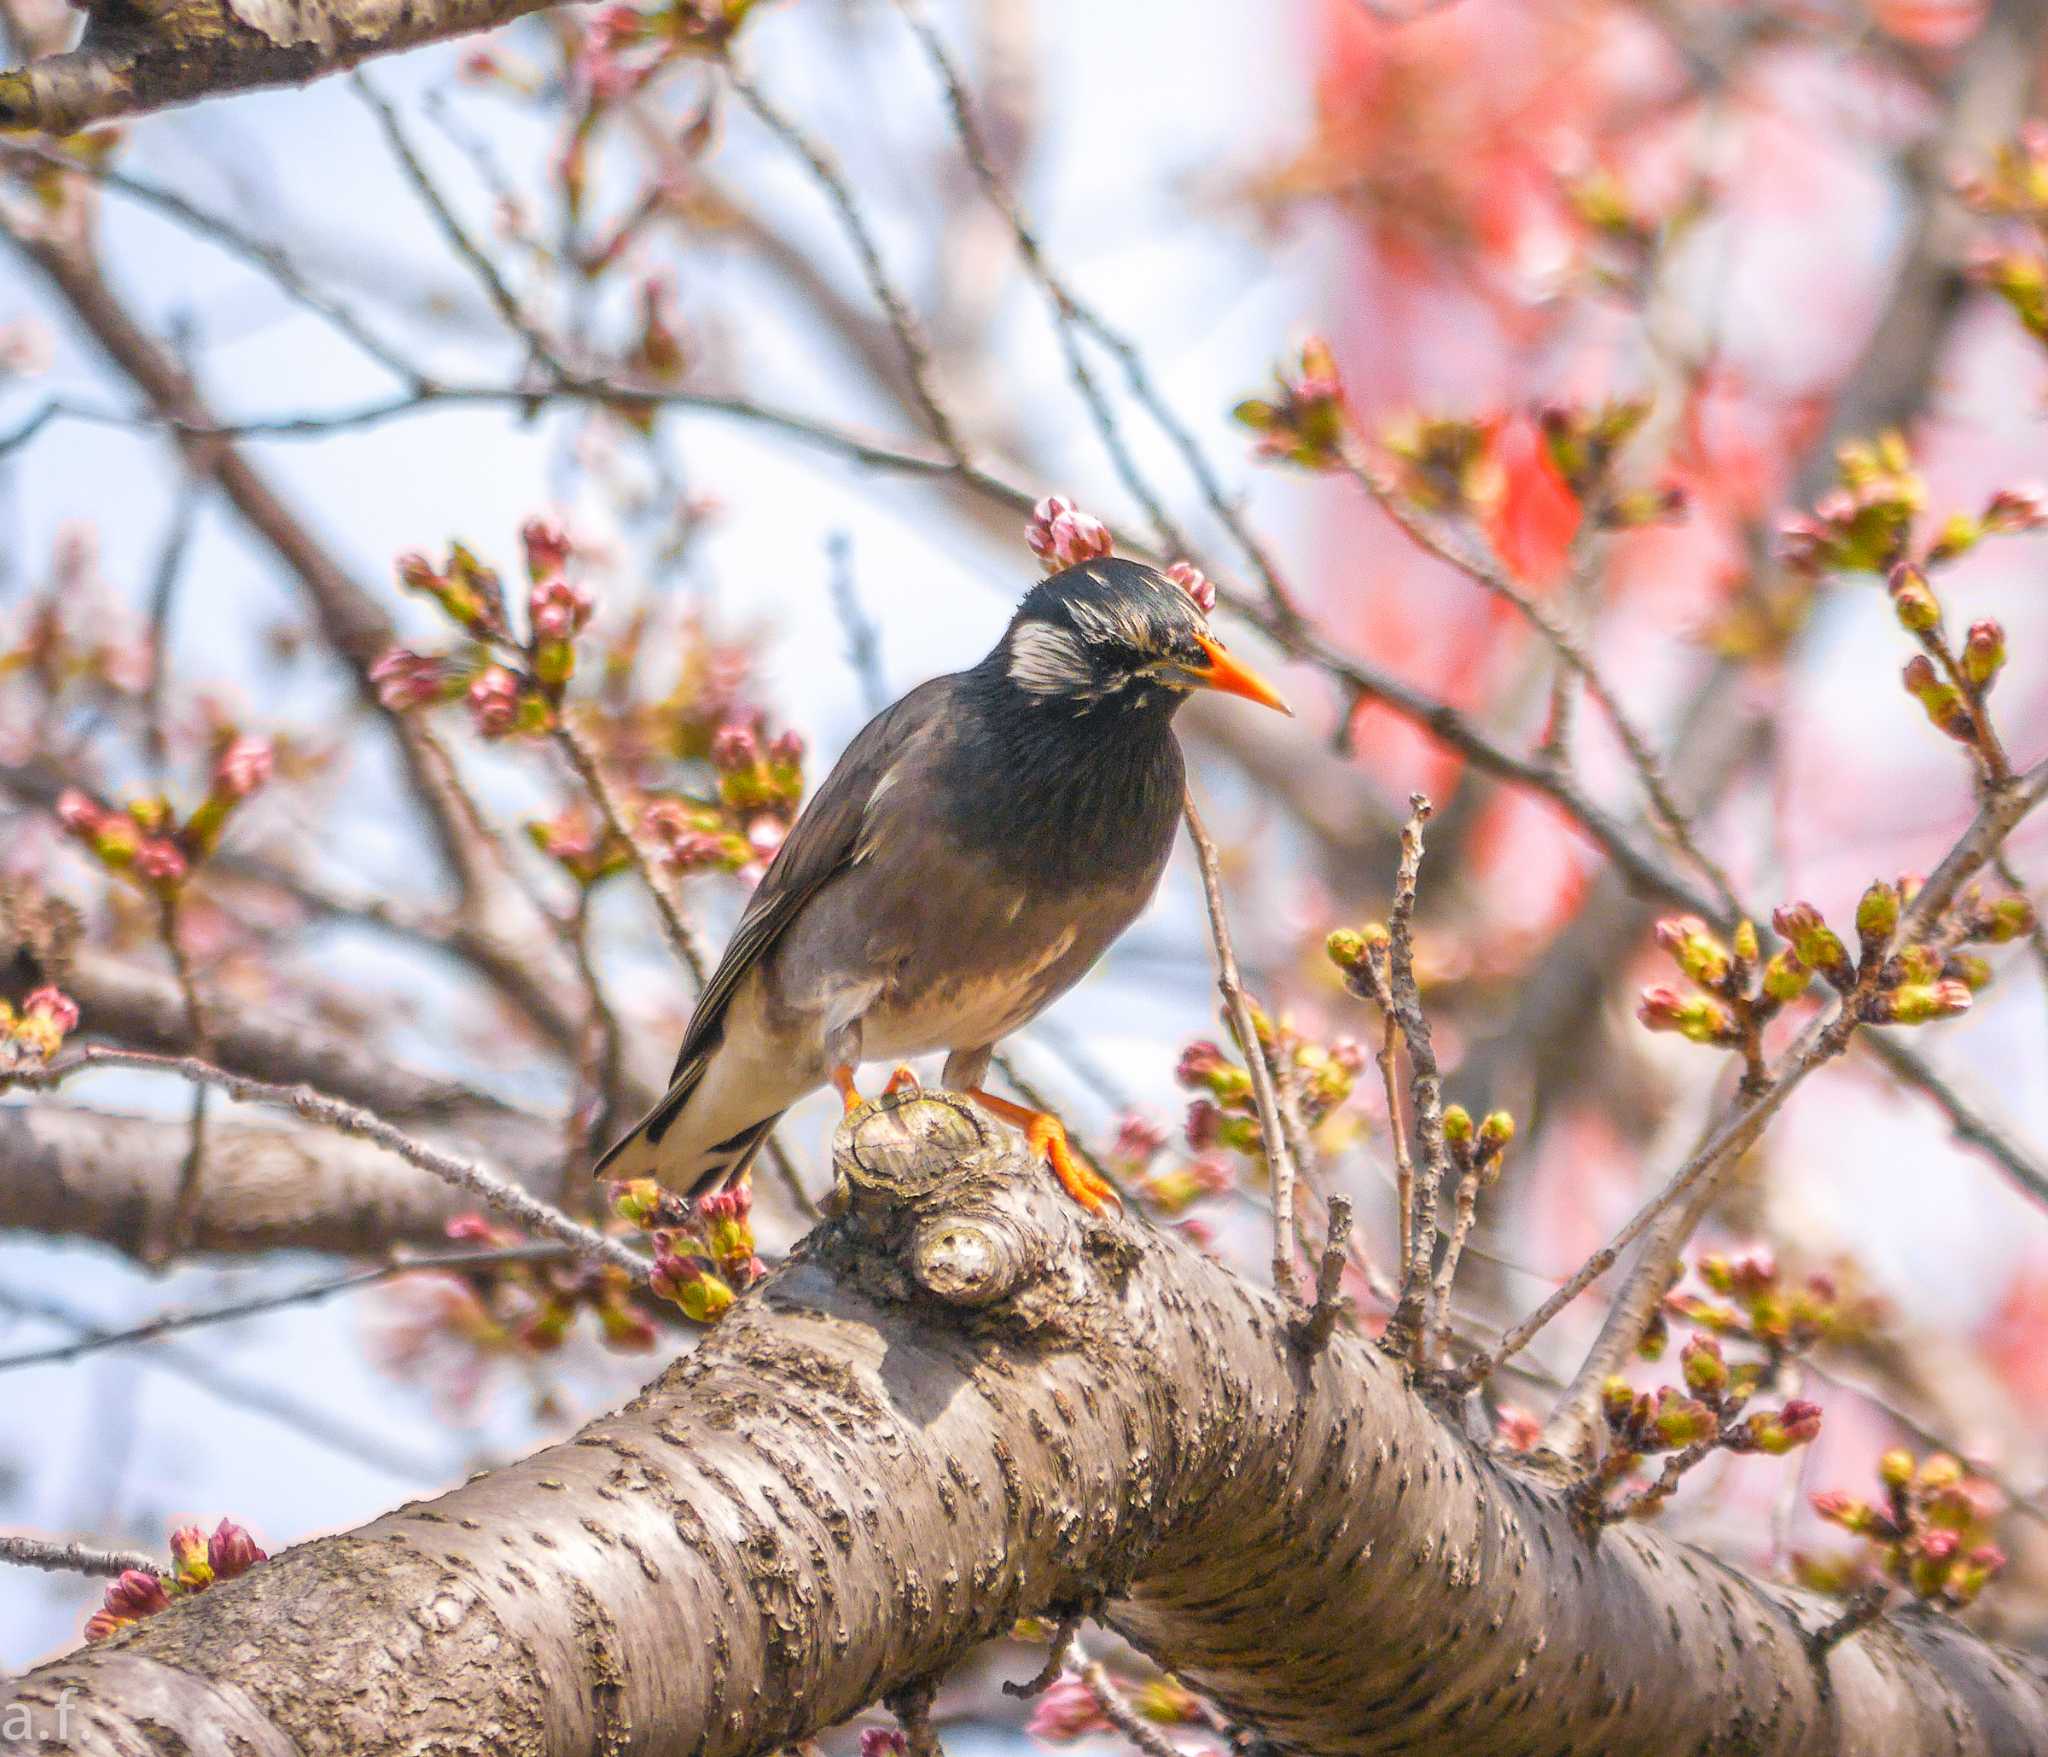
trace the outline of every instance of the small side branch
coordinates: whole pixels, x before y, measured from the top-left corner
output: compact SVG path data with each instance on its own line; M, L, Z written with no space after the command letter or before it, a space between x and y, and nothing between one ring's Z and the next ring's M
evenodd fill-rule
M1224 905L1217 854L1190 793L1184 797L1184 818L1198 859L1210 927L1218 961L1218 985L1247 1066L1260 1125L1262 1143L1272 1176L1274 1221L1272 1271L1274 1287L1291 1312L1300 1310L1301 1296L1294 1263L1294 1212L1296 1169L1279 1108L1274 1080L1237 964Z
M1294 1327L1295 1340L1311 1358L1327 1346L1345 1305L1340 1286L1348 1259L1354 1214L1349 1196L1333 1192L1328 1202L1328 1230L1319 1264L1312 1308Z
M116 1576L131 1570L153 1573L161 1572L158 1561L142 1552L126 1550L103 1550L75 1543L62 1543L11 1534L0 1534L0 1561L52 1572L73 1572L96 1576Z
M1389 917L1388 990L1394 1018L1406 1047L1411 1071L1410 1089L1419 1172L1412 1177L1404 1255L1405 1267L1399 1299L1386 1331L1386 1346L1398 1353L1419 1357L1424 1341L1424 1319L1438 1237L1438 1203L1449 1159L1444 1138L1441 1078L1415 972L1413 926L1425 825L1432 811L1431 801L1419 793L1411 796L1411 815L1403 829L1394 901Z

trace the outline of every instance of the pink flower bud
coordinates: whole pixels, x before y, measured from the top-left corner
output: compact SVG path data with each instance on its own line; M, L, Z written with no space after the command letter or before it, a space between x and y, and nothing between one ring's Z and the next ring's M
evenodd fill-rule
M169 1597L162 1579L154 1573L129 1568L106 1588L103 1601L105 1610L113 1616L130 1619L149 1616L168 1608Z
M1031 1736L1053 1742L1069 1741L1087 1734L1109 1730L1109 1725L1087 1685L1077 1677L1068 1676L1057 1679L1038 1696L1026 1729Z
M1183 560L1175 562L1165 570L1165 577L1179 586L1205 615L1213 611L1217 596L1215 585L1190 562Z
M540 580L530 593L529 610L532 629L537 640L569 641L586 626L593 612L593 602L586 592L559 575Z
M1205 1040L1198 1040L1186 1046L1179 1059L1176 1069L1176 1078L1182 1085L1191 1087L1204 1084L1210 1076L1227 1065L1221 1050L1215 1043Z
M1114 551L1108 528L1063 497L1054 494L1038 502L1026 527L1026 542L1049 574L1091 559L1109 556Z
M488 739L505 736L515 729L519 715L519 681L504 667L492 666L479 673L467 691L467 704L479 734Z
M189 869L185 856L173 842L159 838L150 838L143 841L134 858L134 869L143 877L160 886L170 886L179 883L187 876Z
M734 721L720 727L712 740L710 754L714 766L724 772L733 772L753 767L760 759L759 741L754 730L744 723Z
M402 648L393 648L373 663L368 674L381 704L391 712L403 712L428 704L438 692L439 668L435 661Z
M214 764L214 784L220 792L237 801L248 798L271 778L274 767L273 751L269 743L262 738L236 737L221 752Z
M1121 1120L1112 1150L1112 1157L1124 1162L1139 1165L1147 1163L1166 1145L1167 1131L1149 1119L1133 1113L1125 1115Z
M44 985L30 992L21 1006L25 1015L43 1018L60 1036L72 1032L77 1026L80 1017L77 1003L53 985Z
M770 759L776 763L793 767L800 765L805 757L807 747L805 739L801 733L791 729L780 733L769 747Z
M570 540L559 521L550 517L534 517L522 526L521 535L530 580L537 585L562 573L572 550Z
M691 830L678 835L663 855L664 864L677 871L687 871L731 864L731 848L727 838L715 833Z
M1210 1099L1197 1099L1189 1106L1184 1127L1186 1142L1198 1152L1216 1145L1219 1139L1223 1113Z
M104 814L102 808L86 794L75 788L61 792L55 808L57 817L67 831L88 839L95 834Z
M230 1520L223 1519L207 1542L208 1561L215 1577L222 1580L236 1577L267 1558L266 1552L261 1549L246 1530Z
M901 1730L870 1727L862 1730L859 1747L860 1757L907 1757L908 1740Z

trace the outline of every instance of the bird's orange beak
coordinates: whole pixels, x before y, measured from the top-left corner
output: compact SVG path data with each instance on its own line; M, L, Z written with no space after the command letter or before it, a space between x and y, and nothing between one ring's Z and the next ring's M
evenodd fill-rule
M1210 661L1205 669L1186 668L1185 675L1200 686L1239 696L1292 717L1292 710L1272 686L1250 669L1232 658L1219 642L1203 633L1197 632L1195 638Z

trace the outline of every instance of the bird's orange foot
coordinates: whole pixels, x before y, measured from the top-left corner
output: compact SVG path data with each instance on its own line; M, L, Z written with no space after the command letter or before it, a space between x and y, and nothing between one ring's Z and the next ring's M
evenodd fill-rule
M899 1064L893 1071L884 1089L884 1096L889 1096L906 1089L916 1090L921 1088L921 1084L914 1070L906 1064Z
M854 1067L850 1064L838 1064L833 1067L830 1074L831 1083L840 1095L845 1113L850 1115L866 1107L867 1102L860 1093L854 1081Z
M1069 1195L1091 1213L1099 1213L1109 1206L1121 1211L1122 1201L1114 1188L1073 1151L1062 1122L1053 1113L1036 1111L976 1088L969 1095L994 1115L1021 1128L1032 1153L1048 1162Z

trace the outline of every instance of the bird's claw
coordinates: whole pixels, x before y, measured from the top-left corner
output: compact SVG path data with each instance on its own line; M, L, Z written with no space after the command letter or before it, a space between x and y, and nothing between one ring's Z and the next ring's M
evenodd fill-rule
M1026 1140L1032 1151L1046 1160L1069 1195L1091 1213L1100 1213L1110 1207L1121 1213L1122 1201L1116 1190L1071 1149L1062 1121L1049 1113L1036 1113L1026 1128Z
M906 1064L899 1064L893 1071L884 1088L883 1096L891 1096L904 1089L917 1090L921 1089L921 1082L913 1069Z

